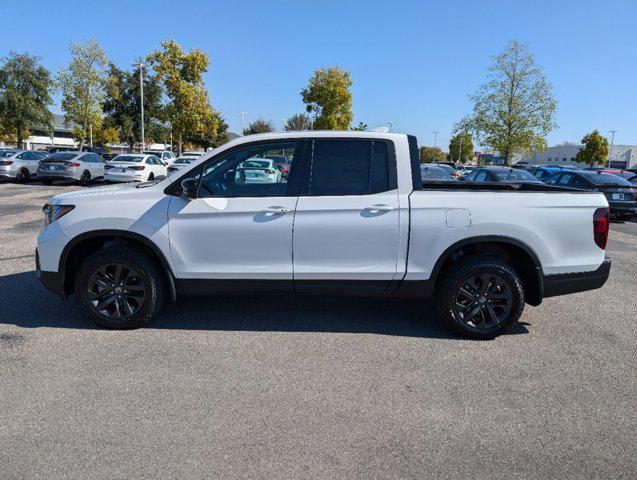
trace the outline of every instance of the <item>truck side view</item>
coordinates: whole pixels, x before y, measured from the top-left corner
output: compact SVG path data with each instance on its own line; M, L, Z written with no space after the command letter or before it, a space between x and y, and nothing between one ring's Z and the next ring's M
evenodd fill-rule
M504 332L520 318L525 304L536 306L546 297L600 288L610 273L610 260L604 257L611 219L604 194L571 190L553 186L450 182L422 183L416 137L400 134L364 132L309 132L243 136L218 148L162 180L134 185L86 189L57 195L44 207L45 225L38 238L36 258L38 276L45 286L65 298L72 295L94 321L109 328L136 328L148 323L167 300L180 296L254 293L352 295L433 299L444 324L457 333L473 338L491 338ZM288 159L288 176L274 175L271 159Z

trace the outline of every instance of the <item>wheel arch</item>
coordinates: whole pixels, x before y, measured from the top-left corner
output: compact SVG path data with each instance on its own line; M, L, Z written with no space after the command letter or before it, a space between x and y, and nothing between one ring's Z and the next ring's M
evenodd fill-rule
M169 289L172 301L176 299L177 293L174 274L165 256L161 250L153 241L138 233L124 230L106 229L86 232L71 239L64 248L60 256L58 271L64 274L63 280L64 290L67 295L73 292L73 286L76 272L80 265L89 255L102 248L107 244L122 244L131 246L148 254L158 263L164 273L167 286Z
M490 235L488 236L479 236L466 238L454 243L445 250L435 263L430 278L435 289L440 278L440 274L443 270L462 258L467 258L472 255L481 254L501 258L510 263L520 275L525 289L525 296L526 302L533 306L540 305L543 297L543 284L541 263L537 254L528 244L512 237Z

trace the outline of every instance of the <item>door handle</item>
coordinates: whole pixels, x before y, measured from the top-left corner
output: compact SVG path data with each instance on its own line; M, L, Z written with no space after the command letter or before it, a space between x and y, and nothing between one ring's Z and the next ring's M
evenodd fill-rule
M261 210L261 213L268 214L282 214L291 212L291 209L283 207L274 206L272 207L268 207Z
M380 204L376 205L370 206L363 209L372 212L386 212L393 211L395 208L392 206L383 204Z

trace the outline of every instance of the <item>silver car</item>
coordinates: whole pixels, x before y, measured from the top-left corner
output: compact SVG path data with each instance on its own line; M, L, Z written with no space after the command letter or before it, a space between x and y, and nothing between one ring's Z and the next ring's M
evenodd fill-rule
M168 176L188 165L193 162L200 158L193 156L188 156L184 155L184 156L179 157L169 166L167 170L168 172Z
M4 149L0 151L0 177L15 180L19 182L25 182L36 175L39 161L43 159L47 154L44 152L13 149Z
M54 180L74 180L79 182L83 186L88 185L91 180L104 178L104 167L106 163L104 159L96 153L70 151L72 152L58 152L51 155L40 161L36 176L46 185L50 185Z

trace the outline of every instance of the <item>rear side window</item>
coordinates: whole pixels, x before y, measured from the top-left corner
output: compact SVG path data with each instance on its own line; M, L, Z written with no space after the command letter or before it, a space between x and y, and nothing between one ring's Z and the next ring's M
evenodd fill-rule
M312 163L312 170L310 180L310 196L362 195L386 191L396 188L392 170L396 167L390 164L390 153L385 142L380 141L360 140L314 140Z

